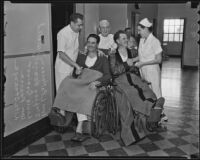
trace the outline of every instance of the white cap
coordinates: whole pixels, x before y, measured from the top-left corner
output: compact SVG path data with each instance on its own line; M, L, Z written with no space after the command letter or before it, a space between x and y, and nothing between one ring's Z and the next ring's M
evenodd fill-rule
M143 19L138 23L146 27L151 27L152 26L152 22L151 24L147 18L145 18Z
M108 20L102 20L99 22L99 26L110 26L110 24Z

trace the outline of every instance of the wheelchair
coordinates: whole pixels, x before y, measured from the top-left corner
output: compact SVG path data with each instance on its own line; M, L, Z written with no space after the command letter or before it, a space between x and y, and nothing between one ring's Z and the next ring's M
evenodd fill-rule
M91 120L87 121L90 123L89 126L90 133L89 134L97 138L101 136L105 131L108 131L109 133L116 134L116 133L119 129L120 124L119 123L119 116L118 109L116 105L115 97L114 92L114 88L115 84L110 80L108 83L99 85L97 87L97 94L94 101L91 113ZM70 127L73 128L77 123L77 119L76 114L71 112L65 111L65 116L61 115L58 108L54 107L49 115L50 123L54 130L59 133L65 133Z

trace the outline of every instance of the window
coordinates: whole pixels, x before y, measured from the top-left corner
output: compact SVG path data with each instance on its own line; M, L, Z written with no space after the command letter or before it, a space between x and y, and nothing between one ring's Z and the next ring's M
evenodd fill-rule
M183 40L183 33L184 19L164 19L163 32L164 30L163 37L163 41L166 42L182 42Z

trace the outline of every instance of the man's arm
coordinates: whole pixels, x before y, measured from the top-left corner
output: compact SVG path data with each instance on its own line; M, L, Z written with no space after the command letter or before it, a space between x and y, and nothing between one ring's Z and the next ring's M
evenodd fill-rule
M59 58L65 62L66 63L72 66L73 68L74 66L77 70L81 70L81 68L76 62L72 61L70 57L68 55L61 51L58 51L59 57Z

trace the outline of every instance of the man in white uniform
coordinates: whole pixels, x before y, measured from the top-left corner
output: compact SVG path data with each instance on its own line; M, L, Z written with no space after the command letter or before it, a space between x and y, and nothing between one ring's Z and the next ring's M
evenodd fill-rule
M138 54L138 59L139 61L135 64L140 70L141 77L145 80L149 82L151 82L151 87L154 92L158 98L162 97L161 88L161 73L159 64L162 62L162 50L160 42L152 33L152 25L147 18L145 18L139 22L138 27L138 33L139 33L141 37L139 45ZM165 120L167 120L168 119L164 113L162 115L162 119Z
M60 84L65 77L71 75L73 71L74 67L80 72L81 72L81 68L77 63L76 65L76 60L78 55L79 47L79 40L78 42L79 33L81 30L83 26L83 15L78 13L75 13L70 16L70 24L66 26L58 32L57 37L57 55L55 65L55 74L56 86L56 90L58 90ZM64 115L64 111L60 111L62 112L60 113Z
M108 20L101 20L99 23L99 27L100 35L99 33L100 38L99 49L114 51L117 47L117 44L115 43L113 38L113 34L110 34L110 24Z

